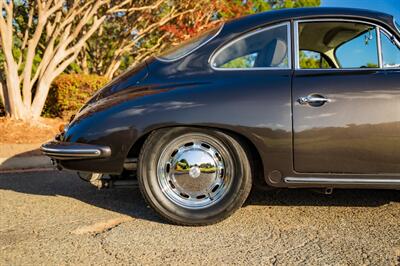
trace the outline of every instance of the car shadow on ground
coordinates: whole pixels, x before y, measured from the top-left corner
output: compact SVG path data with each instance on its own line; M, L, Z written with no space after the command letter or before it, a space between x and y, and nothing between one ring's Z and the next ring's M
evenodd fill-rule
M1 145L0 154L0 171L7 171L15 169L25 169L48 168L52 166L51 162L49 157L43 156L41 151L37 148L35 144L20 145L16 144L11 144L9 145Z
M131 216L135 218L147 220L165 224L165 221L156 215L145 202L137 188L127 189L109 189L99 190L78 178L75 173L67 172L43 171L41 172L17 173L0 173L0 190L9 190L32 195L55 196L60 196L69 197L97 207ZM400 192L395 190L335 190L332 195L325 195L309 189L276 189L267 191L254 190L249 197L244 206L258 205L273 206L284 206L288 207L297 206L332 206L355 207L378 207L393 202L400 202Z
M254 190L244 205L289 206L306 206L323 207L327 206L342 207L379 207L394 202L400 202L400 191L396 190L386 190L356 189L334 189L332 194L325 194L323 189L273 189L269 191Z

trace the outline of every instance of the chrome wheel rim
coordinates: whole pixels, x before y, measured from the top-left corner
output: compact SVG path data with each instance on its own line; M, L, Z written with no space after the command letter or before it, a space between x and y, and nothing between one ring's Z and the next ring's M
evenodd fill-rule
M191 209L197 209L206 208L219 202L226 194L231 186L233 173L233 162L229 153L221 142L204 134L188 134L180 137L167 144L162 152L157 165L157 179L162 192L172 202L184 208Z

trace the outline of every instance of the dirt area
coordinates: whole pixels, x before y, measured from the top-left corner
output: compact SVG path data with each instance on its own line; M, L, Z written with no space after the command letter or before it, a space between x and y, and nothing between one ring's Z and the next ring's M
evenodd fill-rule
M23 144L42 143L53 138L59 131L59 127L66 123L61 119L41 118L37 121L31 122L25 122L11 119L3 117L0 117L0 144Z

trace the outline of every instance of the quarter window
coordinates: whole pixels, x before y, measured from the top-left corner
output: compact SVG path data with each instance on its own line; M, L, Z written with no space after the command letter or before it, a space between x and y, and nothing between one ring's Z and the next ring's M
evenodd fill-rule
M340 69L349 68L375 68L379 67L377 37L376 28L373 26L356 22L342 22L321 21L317 22L307 22L299 23L298 33L299 37L299 67L303 69L312 68L336 68ZM314 51L313 56L302 56L302 51ZM321 58L325 59L325 64L320 60ZM314 63L310 64L311 61L315 61Z
M288 36L289 22L283 25L279 25L255 31L235 40L224 47L217 52L211 61L212 66L216 68L227 69L243 69L266 68L289 68L289 53Z
M176 47L173 47L169 49L165 52L156 58L163 60L167 60L169 61L176 60L185 56L189 54L203 45L210 40L218 35L221 30L223 26L222 26L210 30L196 37L192 38Z
M381 47L383 63L383 67L386 68L396 67L400 67L400 48L392 42L388 36L383 32L381 30Z

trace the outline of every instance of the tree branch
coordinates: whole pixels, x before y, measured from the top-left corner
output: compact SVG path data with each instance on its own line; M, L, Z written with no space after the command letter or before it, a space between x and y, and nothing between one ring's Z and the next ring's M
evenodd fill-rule
M110 9L108 13L125 12L130 13L134 12L147 10L156 9L163 3L167 0L160 0L155 3L155 4L147 6L137 7L128 8L122 9L119 7L117 7ZM131 1L127 0L121 5L123 6Z

